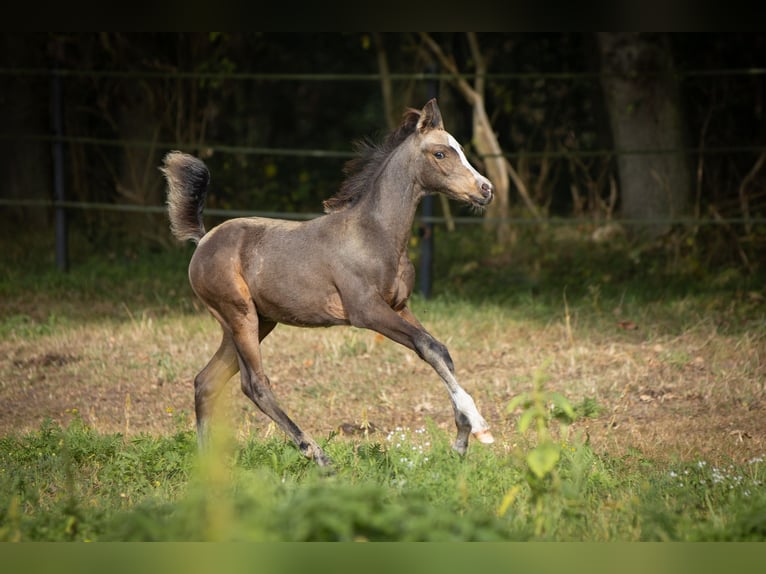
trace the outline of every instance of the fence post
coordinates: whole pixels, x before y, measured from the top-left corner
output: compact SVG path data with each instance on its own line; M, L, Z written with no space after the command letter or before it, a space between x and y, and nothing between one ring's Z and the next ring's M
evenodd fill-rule
M63 145L63 128L61 78L58 68L54 68L51 77L51 106L52 128L54 137L52 145L54 198L57 203L65 201L66 197L64 183ZM55 258L57 268L61 271L67 271L69 266L68 257L68 233L66 209L61 205L54 206L55 214Z
M431 297L433 280L432 277L434 250L434 240L433 236L434 226L432 222L426 218L433 217L433 211L434 199L432 195L427 195L422 199L421 206L421 215L427 220L421 222L420 227L421 249L419 266L420 290L423 297L427 299ZM439 86L437 78L430 78L426 80L426 102L438 96L438 88ZM425 70L426 74L435 74L439 71L437 65L431 64Z

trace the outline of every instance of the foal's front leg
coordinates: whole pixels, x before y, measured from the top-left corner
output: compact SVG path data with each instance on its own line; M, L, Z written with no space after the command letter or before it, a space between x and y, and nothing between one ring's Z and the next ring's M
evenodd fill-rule
M493 443L494 439L489 429L489 425L479 412L472 397L461 387L456 378L454 365L448 350L445 346L428 333L409 308L406 306L397 312L402 319L419 331L414 340L416 344L416 351L440 376L446 385L454 409L457 434L453 448L461 454L466 452L470 434L473 433L476 439L485 444Z
M366 328L376 331L397 342L413 350L436 371L445 383L454 409L457 434L454 449L463 455L466 451L469 437L471 433L481 442L487 444L494 442L489 426L476 407L474 400L459 384L455 375L454 365L446 347L427 332L412 313L406 306L395 312L382 299L353 306L356 311L350 318L352 325Z

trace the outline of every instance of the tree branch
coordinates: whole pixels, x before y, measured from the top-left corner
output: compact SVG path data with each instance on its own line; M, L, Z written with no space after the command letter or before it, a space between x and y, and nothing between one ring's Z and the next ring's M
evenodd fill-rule
M740 204L745 222L745 227L748 237L751 233L750 212L748 199L746 193L746 188L756 176L766 161L766 152L763 151L753 166L743 179L738 190L740 200Z
M393 94L391 82L390 73L385 47L381 33L373 31L372 36L375 43L377 56L378 66L381 77L381 88L383 100L385 117L388 127L392 129L396 127L396 119L393 110Z
M441 48L428 33L421 32L420 37L428 46L431 51L437 58L444 69L455 76L453 80L458 88L463 94L466 99L473 105L480 99L477 93L463 78L459 77L459 71L454 61L445 54Z
M474 84L474 90L482 97L483 97L485 90L487 64L481 53L479 46L477 37L475 32L467 32L467 37L476 69L476 76Z
M520 196L535 219L541 219L541 215L534 202L531 198L525 184L510 162L506 158L505 161L508 174L518 191Z

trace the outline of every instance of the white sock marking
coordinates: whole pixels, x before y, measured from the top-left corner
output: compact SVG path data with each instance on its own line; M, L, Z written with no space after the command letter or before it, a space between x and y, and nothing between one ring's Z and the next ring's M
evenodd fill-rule
M456 391L451 393L454 402L458 410L467 416L471 425L471 431L474 433L488 429L489 426L483 417L479 413L474 401L470 395L463 389L459 387Z

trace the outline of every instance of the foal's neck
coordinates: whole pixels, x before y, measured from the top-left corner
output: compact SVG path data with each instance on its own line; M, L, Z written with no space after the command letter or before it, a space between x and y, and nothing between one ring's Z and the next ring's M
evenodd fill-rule
M396 149L382 167L377 178L373 182L373 187L362 202L358 205L361 224L370 229L379 229L386 235L388 245L393 243L399 251L407 247L419 201L425 194L423 188L415 181L414 164L406 150Z

